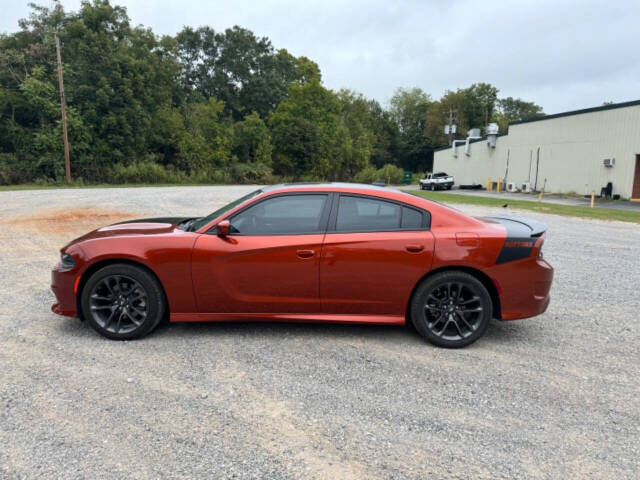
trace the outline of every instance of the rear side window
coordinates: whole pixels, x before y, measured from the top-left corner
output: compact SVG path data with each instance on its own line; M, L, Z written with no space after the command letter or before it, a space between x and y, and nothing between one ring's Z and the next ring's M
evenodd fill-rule
M322 215L327 199L327 194L311 194L307 195L291 195L279 196L262 201L235 215L230 221L230 230L231 234L258 235L301 234L324 231L324 225L321 225Z
M423 213L419 211L412 208L406 207L402 207L402 212L401 229L412 229L417 230L423 228Z
M424 214L418 210L387 201L372 198L340 195L336 221L336 231L349 232L361 232L388 231L404 229L421 229L425 228Z

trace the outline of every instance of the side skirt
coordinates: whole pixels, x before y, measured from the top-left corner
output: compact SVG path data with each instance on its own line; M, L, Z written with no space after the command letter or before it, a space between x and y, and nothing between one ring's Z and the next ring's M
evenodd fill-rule
M352 323L363 324L405 325L405 317L392 315L356 315L322 314L299 314L245 313L241 314L235 313L170 313L170 322L215 322L254 321L277 322L323 323L337 323L348 324Z

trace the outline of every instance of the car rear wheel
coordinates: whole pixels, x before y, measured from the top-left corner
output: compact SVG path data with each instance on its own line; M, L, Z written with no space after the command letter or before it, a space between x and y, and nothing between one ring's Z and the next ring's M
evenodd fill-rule
M142 268L127 264L113 264L99 270L92 275L83 288L81 300L84 317L97 332L110 339L127 340L141 337L151 332L158 324L163 317L165 301L161 286L154 276Z
M449 348L459 348L473 343L484 334L493 314L491 298L485 286L476 277L464 272L451 271L439 273L427 279L419 285L413 297L410 310L412 322L419 333L430 342L438 346Z

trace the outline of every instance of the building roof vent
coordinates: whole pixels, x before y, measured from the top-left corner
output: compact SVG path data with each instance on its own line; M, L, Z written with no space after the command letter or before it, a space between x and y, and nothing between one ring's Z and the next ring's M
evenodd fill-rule
M487 143L490 148L495 148L496 146L497 136L499 131L499 127L497 123L491 123L486 126L487 139Z

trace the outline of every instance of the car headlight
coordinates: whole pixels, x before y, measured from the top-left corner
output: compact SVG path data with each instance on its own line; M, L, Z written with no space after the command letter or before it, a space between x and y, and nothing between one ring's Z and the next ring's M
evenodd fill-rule
M61 259L59 264L59 268L62 270L69 270L73 268L76 264L76 262L74 258L70 255L66 253L62 253L61 255Z

